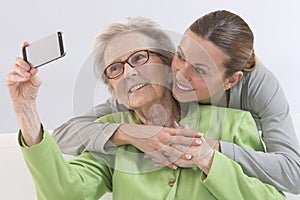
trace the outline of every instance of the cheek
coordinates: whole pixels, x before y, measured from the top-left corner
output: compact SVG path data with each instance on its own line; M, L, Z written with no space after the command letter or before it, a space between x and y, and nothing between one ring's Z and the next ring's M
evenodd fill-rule
M164 66L153 66L144 68L147 70L140 71L140 73L144 78L148 79L151 83L159 85L162 85L166 87L170 87L170 79L173 79L170 77L169 79L168 75L170 74L167 74L167 69L164 69ZM171 76L171 74L169 75Z
M124 79L122 78L118 78L120 79L114 79L116 80L112 79L110 83L111 86L114 91L118 91L122 89L123 86L124 88Z
M124 105L124 106L128 108L129 105L127 104L129 103L128 96L120 91L114 91L113 94L113 96L117 99L119 103Z
M197 96L206 97L212 96L216 94L218 92L220 92L220 90L223 86L223 84L222 80L219 80L215 78L204 77L200 77L200 79L198 75L198 78L194 79L191 79L191 83L196 92Z
M206 89L203 89L203 93L206 93L206 95L212 97L216 95L220 94L224 92L223 84L222 80L219 79L215 79L215 78L211 80L206 80Z
M117 99L123 104L127 103L126 102L125 100L127 96L126 88L125 87L124 88L125 84L121 82L123 81L115 81L113 82L115 83L111 84L112 92L113 96Z
M190 83L194 89L198 90L202 90L208 88L209 84L210 85L209 81L210 82L207 78L204 77L199 75L198 73L196 76L191 76Z

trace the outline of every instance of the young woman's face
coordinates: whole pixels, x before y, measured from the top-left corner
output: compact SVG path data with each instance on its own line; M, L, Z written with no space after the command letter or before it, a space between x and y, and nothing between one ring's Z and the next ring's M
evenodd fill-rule
M114 79L110 79L109 82L112 88L113 95L123 104L130 109L142 109L147 106L150 106L163 100L166 92L170 93L169 86L171 81L168 82L167 78L168 72L170 75L170 67L163 64L162 60L156 53L152 52L146 53L141 50L148 50L149 46L148 44L151 39L141 34L135 33L131 33L118 37L118 40L110 42L111 51L109 47L106 50L106 55L110 58L116 58L110 62L109 65L118 67L115 63L127 61L129 62L124 63L124 70L122 74ZM129 65L128 63L137 63L142 62L142 66L134 67ZM149 57L143 61L147 54ZM118 70L116 67L111 70Z
M189 29L185 34L180 44L172 62L173 74L173 94L175 98L182 102L197 101L204 104L213 104L219 102L224 94L224 84L226 80L224 77L225 69L223 63L227 57L224 52L212 43L198 36Z

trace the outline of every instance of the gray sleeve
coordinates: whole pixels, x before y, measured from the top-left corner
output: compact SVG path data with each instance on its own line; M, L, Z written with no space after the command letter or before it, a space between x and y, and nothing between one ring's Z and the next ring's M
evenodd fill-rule
M288 103L283 91L274 75L262 66L258 71L252 73L248 83L243 86L243 91L241 96L242 100L241 105L242 109L250 111L257 123L262 132L262 142L265 144L266 152L258 152L251 150L244 149L234 144L225 142L220 142L221 151L223 154L239 163L247 175L257 178L264 182L274 186L279 190L296 194L300 194L300 156L299 145L291 117Z
M63 124L54 130L52 136L56 142L57 142L63 153L73 155L78 155L85 151L92 151L104 153L108 153L109 149L104 149L105 145L116 130L119 126L119 124L108 123L106 124L101 124L94 121L98 118L105 115L110 114L113 112L122 111L126 108L118 104L116 100L111 98L104 103L96 106L84 115L75 117L67 121Z

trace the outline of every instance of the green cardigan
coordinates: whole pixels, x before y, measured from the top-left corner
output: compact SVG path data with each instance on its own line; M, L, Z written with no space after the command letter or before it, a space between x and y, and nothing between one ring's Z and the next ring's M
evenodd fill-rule
M180 168L173 170L166 167L156 169L151 161L144 159L142 152L130 145L121 146L109 155L87 152L68 162L63 159L60 149L45 130L42 142L30 148L25 146L21 136L19 141L27 165L31 173L37 189L38 199L57 200L98 199L107 192L113 192L113 199L129 200L190 199L202 199L206 200L215 199L263 200L270 199L285 199L284 195L273 187L254 178L246 176L239 164L216 151L214 156L212 166L209 175L205 176L199 168ZM255 123L249 112L210 106L192 106L184 119L180 120L180 125L188 124L191 129L202 131L208 137L214 138L235 143L241 146L259 151L264 151L259 136L252 133L257 133ZM141 123L133 112L126 113L116 113L97 119L101 123L111 122L124 123ZM200 119L200 123L196 123L196 119Z

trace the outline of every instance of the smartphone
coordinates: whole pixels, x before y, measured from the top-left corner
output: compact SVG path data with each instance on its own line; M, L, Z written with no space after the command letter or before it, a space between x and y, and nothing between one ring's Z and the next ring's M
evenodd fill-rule
M32 68L36 68L46 64L50 62L63 57L66 53L64 47L63 37L63 33L59 31L53 34L34 42L26 46L24 46L22 50L23 58Z

